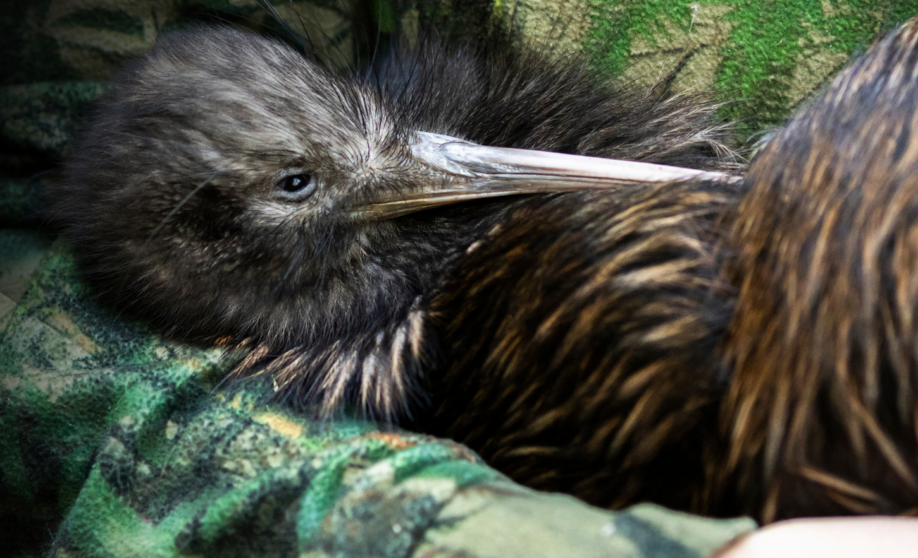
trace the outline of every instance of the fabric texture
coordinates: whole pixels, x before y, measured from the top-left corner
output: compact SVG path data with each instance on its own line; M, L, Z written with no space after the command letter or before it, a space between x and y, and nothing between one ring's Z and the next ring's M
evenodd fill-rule
M514 484L459 445L354 419L316 424L267 401L271 385L261 382L224 383L223 374L239 356L223 351L175 344L99 308L77 276L68 249L44 231L39 216L42 188L72 143L81 118L118 65L149 47L160 33L196 21L227 21L257 26L264 16L254 0L44 0L5 7L0 19L0 51L5 67L0 78L0 436L0 547L13 556L226 556L455 557L521 556L702 557L755 525L747 519L710 520L642 504L620 512L599 511L565 496L537 493ZM599 68L643 88L666 82L678 91L710 91L733 102L724 107L724 117L741 120L740 135L754 138L786 117L879 34L918 12L916 2L786 0L762 5L741 0L699 1L615 0L493 0L492 14L521 27L527 39L589 52ZM278 12L290 21L329 28L330 57L346 64L352 44L347 12L334 0L277 4ZM445 9L446 2L412 2L366 1L383 27L416 25L419 11Z

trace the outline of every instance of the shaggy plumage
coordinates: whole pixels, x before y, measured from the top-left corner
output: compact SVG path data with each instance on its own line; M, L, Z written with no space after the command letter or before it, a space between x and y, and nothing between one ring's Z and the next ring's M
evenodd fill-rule
M205 28L169 35L114 80L66 170L66 180L53 194L55 216L74 245L81 267L104 303L154 324L167 334L185 340L241 345L251 350L236 374L268 373L282 396L297 403L319 402L326 417L347 403L380 417L395 419L416 399L423 360L437 341L424 338L426 305L457 257L498 222L511 201L457 205L389 220L361 222L346 211L371 195L411 193L431 177L413 164L408 148L416 131L447 134L487 145L528 148L709 168L722 165L724 128L712 121L715 104L687 98L662 98L618 90L588 71L585 59L551 59L532 51L485 47L491 43L447 43L430 34L414 49L394 49L369 70L340 76L278 41L224 28ZM299 191L289 192L290 180L300 177Z
M488 462L520 481L540 488L567 491L601 506L619 506L646 499L706 514L750 514L766 522L795 516L918 513L918 277L918 148L911 135L918 122L918 23L914 20L880 42L841 75L821 98L794 118L753 161L740 191L718 183L672 184L608 195L584 194L531 203L514 209L457 267L430 307L445 345L437 391L436 433L454 437L477 449Z

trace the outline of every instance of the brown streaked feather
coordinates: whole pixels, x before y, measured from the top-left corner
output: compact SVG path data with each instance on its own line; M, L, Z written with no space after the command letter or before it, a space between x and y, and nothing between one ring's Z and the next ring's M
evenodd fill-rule
M490 463L519 481L550 490L564 490L595 504L617 507L644 498L684 508L702 496L702 456L716 450L716 437L698 435L716 428L718 370L716 343L731 312L732 287L720 275L722 265L716 221L737 198L735 186L685 183L633 189L616 195L578 194L524 203L510 214L501 227L466 257L432 304L431 316L445 341L444 377L437 393L438 413L435 430L470 444ZM686 464L678 476L671 474L675 463Z
M918 126L918 21L913 20L882 41L838 77L822 98L800 113L759 152L741 189L718 183L674 184L616 194L576 194L522 204L459 265L431 307L435 326L446 341L436 431L469 444L510 477L543 489L567 491L595 504L612 507L648 500L707 514L750 514L764 521L811 515L911 513L918 500L918 143L911 134Z
M738 257L727 269L739 289L737 310L724 344L724 358L735 372L720 418L730 429L729 472L739 478L740 492L753 493L756 485L771 486L769 519L786 515L785 507L800 505L794 492L813 482L826 490L807 490L808 506L830 513L895 513L918 502L918 443L916 425L918 369L916 308L918 301L918 144L912 137L918 111L918 25L913 21L880 42L836 79L824 96L798 116L759 155L749 169L749 190L729 224Z

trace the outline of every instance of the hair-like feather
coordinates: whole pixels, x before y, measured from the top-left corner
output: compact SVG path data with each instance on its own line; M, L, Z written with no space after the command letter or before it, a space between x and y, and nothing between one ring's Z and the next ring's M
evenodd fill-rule
M350 404L377 417L396 419L419 397L423 364L437 340L425 338L426 306L457 257L499 221L514 200L465 204L368 224L351 222L343 209L374 194L411 192L426 180L422 169L411 167L407 148L415 131L447 134L485 145L530 148L712 169L733 163L724 142L727 130L712 117L717 105L699 98L659 96L621 89L591 73L584 58L549 55L517 45L500 33L480 40L451 41L427 31L411 46L403 40L375 58L373 67L339 73L277 41L226 28L200 28L168 35L114 80L66 169L66 178L53 194L53 212L75 249L80 266L104 303L153 324L168 335L187 340L238 345L251 351L234 373L270 375L281 397L301 405L318 402L325 417ZM301 173L316 180L315 194L295 204L275 189L278 180Z
M835 80L827 92L774 137L752 163L740 190L720 183L685 183L622 191L615 196L584 194L521 203L464 258L431 304L432 324L445 341L440 373L436 375L436 433L451 436L477 449L488 462L520 481L540 488L566 491L602 506L618 506L647 499L708 514L749 514L767 521L795 516L918 513L918 321L918 149L912 135L918 112L918 20L913 20L877 44Z
M728 218L736 257L726 269L738 291L736 313L724 340L723 359L735 374L723 406L730 442L726 465L738 475L740 493L761 482L768 487L759 498L765 517L780 515L788 508L809 506L833 513L887 513L918 508L918 357L916 353L918 292L915 276L918 258L918 149L912 135L918 109L918 23L914 19L878 43L841 75L817 102L802 112L761 152L749 170L748 193Z

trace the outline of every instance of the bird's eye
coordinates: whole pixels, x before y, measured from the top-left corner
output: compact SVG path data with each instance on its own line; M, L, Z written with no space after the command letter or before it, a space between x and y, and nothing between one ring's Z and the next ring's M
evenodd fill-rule
M313 194L316 188L316 181L310 174L298 174L284 177L276 183L275 190L284 198L296 201L304 200Z

